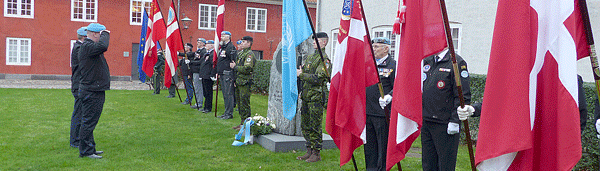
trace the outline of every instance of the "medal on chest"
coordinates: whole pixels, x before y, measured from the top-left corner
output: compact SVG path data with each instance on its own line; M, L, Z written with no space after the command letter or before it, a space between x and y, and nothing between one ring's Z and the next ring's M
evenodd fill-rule
M438 80L437 86L439 89L443 89L445 86L445 82L441 80L439 82Z

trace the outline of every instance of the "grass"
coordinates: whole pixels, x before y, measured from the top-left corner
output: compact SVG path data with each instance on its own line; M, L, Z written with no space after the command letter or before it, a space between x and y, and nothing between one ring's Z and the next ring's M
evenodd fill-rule
M303 151L298 152L276 153L266 150L257 144L239 147L231 146L236 132L231 127L239 123L239 115L234 111L234 119L224 120L215 118L213 113L207 114L193 110L186 105L181 105L178 98L165 98L167 91L159 95L151 95L151 91L110 90L106 92L106 100L100 120L95 130L95 138L98 150L105 151L103 159L96 160L78 157L78 150L69 146L69 129L73 100L69 90L63 89L0 89L0 162L0 170L353 170L352 161L339 168L339 151L335 149L322 151L322 162L312 163L296 160L295 157L304 153ZM267 96L251 95L252 112L266 116L267 106ZM460 146L457 170L470 170L468 154L465 146ZM404 170L422 170L420 158L409 157L401 162ZM365 170L363 149L361 147L354 152L359 170ZM420 147L420 140L416 140L412 147ZM219 105L219 115L223 110L223 106ZM219 94L219 104L223 104L222 98Z

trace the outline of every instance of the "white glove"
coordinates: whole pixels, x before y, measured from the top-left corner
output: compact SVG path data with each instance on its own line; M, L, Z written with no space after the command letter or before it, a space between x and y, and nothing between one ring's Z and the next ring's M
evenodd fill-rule
M186 59L185 62L187 64L191 63L189 62L191 61Z
M449 122L448 124L447 133L450 135L454 134L459 133L459 124L457 123Z
M215 77L211 77L209 78L213 81L216 81L218 79Z
M385 108L392 100L392 96L390 95L385 95L382 99L380 96L379 101L380 106L382 109Z
M330 92L330 83L325 84L327 85L327 88Z
M600 134L600 120L599 118L596 122L596 123L595 127L598 133ZM598 138L600 138L600 135L597 135Z
M462 109L460 105L457 109L457 112L459 120L463 121L467 119L468 119L469 116L474 115L472 114L476 111L475 110L471 105L465 105Z

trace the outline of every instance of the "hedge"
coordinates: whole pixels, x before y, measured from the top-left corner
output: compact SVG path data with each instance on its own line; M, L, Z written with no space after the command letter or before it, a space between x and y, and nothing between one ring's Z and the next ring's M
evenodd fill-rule
M268 94L269 88L270 78L270 74L272 62L271 60L257 60L254 67L253 76L253 83L251 87L250 87L252 92L262 94Z
M598 140L596 131L595 126L594 113L593 115L594 107L594 101L597 100L595 86L591 83L585 83L584 86L586 98L588 109L588 117L586 126L583 131L582 136L582 157L579 162L575 167L574 170L598 170L599 165L599 161ZM470 86L472 94L472 103L479 102L483 101L482 100L485 85L486 77L485 75L479 75L471 74L471 79ZM479 121L479 117L473 117L469 119L469 124L471 132L472 139L476 142L478 133ZM461 142L466 144L464 133L461 132Z

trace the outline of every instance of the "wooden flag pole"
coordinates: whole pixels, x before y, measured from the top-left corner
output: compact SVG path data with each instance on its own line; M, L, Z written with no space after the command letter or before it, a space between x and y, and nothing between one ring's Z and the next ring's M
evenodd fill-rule
M454 50L449 23L448 16L446 9L445 0L439 0L441 8L444 24L448 47L452 62L455 79L455 82L460 102L460 106L464 108L465 104L464 99L462 88L462 85L458 71L458 67L456 59L456 54ZM471 167L471 171L476 171L474 159L473 147L472 142L468 120L464 120L463 123L469 152Z
M216 89L215 101L215 105L214 109L215 107L214 117L217 117L218 104L218 100L219 84L219 76L217 73L216 79L217 77L216 84L217 84Z
M590 49L590 60L594 77L596 88L596 93L597 97L600 97L600 73L598 61L597 56L595 50L595 45L593 37L592 30L589 18L589 14L587 6L586 0L579 0L579 4L582 20L586 34L586 39ZM600 100L600 98L597 99Z
M377 68L376 58L375 58L372 44L369 30L366 17L363 6L362 1L359 1L361 12L361 14L363 18L363 22L365 27L367 39L371 53L371 57L373 60L375 68L376 66ZM377 84L379 89L379 93L381 98L384 98L385 94L384 95L382 84L379 77L379 73L376 74L378 75L377 78L378 82ZM384 110L385 116L386 116L386 120L388 123L388 130L389 128L390 113L389 113ZM401 171L402 170L400 162L398 162L397 165L399 171Z

